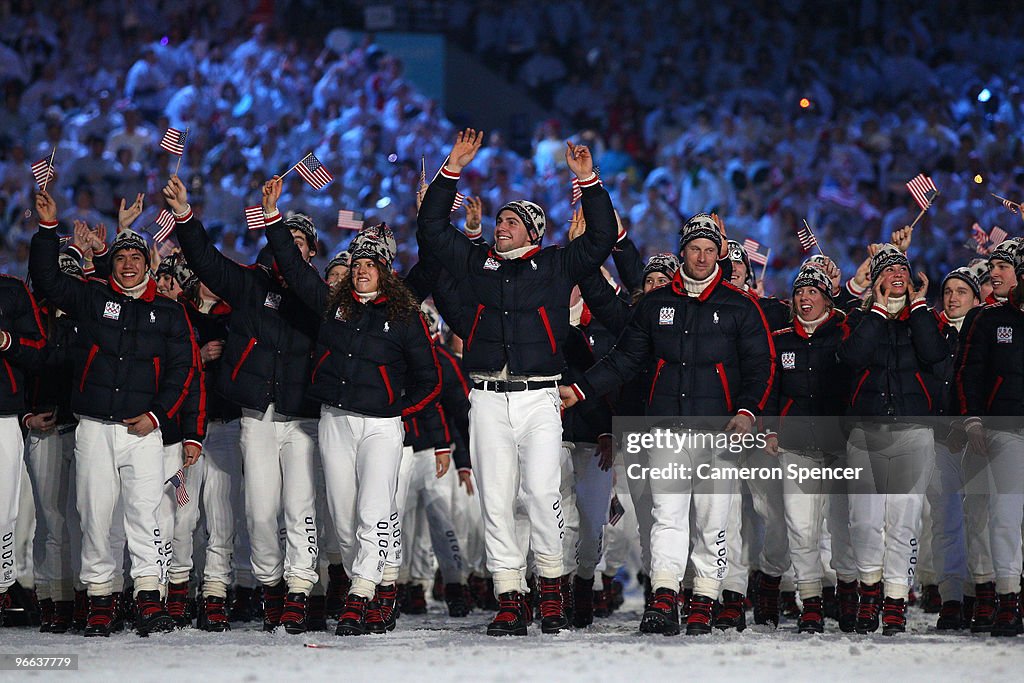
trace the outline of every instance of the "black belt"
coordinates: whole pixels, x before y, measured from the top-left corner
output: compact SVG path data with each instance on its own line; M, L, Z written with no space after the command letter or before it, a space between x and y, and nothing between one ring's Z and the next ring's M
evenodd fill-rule
M473 389L502 393L517 392L529 390L533 390L553 388L559 384L555 380L543 381L499 381L492 381L474 382Z

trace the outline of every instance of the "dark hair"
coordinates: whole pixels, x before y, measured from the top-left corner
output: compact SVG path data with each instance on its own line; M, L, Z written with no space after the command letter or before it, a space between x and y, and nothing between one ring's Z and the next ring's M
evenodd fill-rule
M387 297L387 314L389 320L400 322L408 321L419 313L419 302L398 276L378 263L379 293ZM352 319L355 315L355 308L357 301L353 286L354 268L348 277L332 290L328 298L324 316L329 316L336 308L340 309L343 319Z

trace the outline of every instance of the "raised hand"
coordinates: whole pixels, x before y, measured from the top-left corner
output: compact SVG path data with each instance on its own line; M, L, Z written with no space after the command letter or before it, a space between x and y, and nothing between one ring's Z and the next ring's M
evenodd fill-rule
M445 165L450 171L458 173L473 160L482 145L483 139L483 132L470 128L459 132Z
M582 206L576 208L573 212L570 224L570 228L568 237L570 242L576 239L584 234L586 229L586 221L583 212Z
M589 148L585 145L575 145L570 141L566 141L566 161L570 169L577 178L584 179L589 177L594 171L594 165L592 156Z
M91 239L91 244L94 252L100 252L106 247L106 238L108 233L106 225L101 223L92 228L90 233Z
M890 243L897 247L901 251L906 253L910 245L913 232L913 228L909 226L904 227L893 231L890 239Z
M879 277L874 283L872 288L874 296L875 303L879 303L884 307L889 297L890 289L884 277Z
M57 221L57 206L51 195L42 189L36 196L35 205L36 203L36 209L40 222L53 223Z
M929 281L924 271L919 271L918 276L921 280L922 284L920 288L915 288L914 281L912 277L908 279L908 289L911 296L911 302L926 299L929 283Z
M91 260L93 253L93 246L92 232L84 221L75 219L73 222L73 239L72 244L82 255L84 259Z
M870 284L870 273L871 255L858 266L853 279L854 283L862 290L867 288Z
M724 222L720 216L716 213L712 213L711 218L716 225L722 237L722 243L720 249L719 260L724 259L728 253L727 234Z
M277 203L282 193L283 186L283 182L280 176L276 175L269 180L265 182L262 188L262 195L261 200L264 213L270 215L277 213Z
M188 199L187 190L184 184L177 175L173 175L168 181L167 185L163 188L162 193L168 205L175 214L182 214L186 212L188 208Z
M466 213L466 222L465 229L467 234L479 234L482 230L482 223L483 203L481 198L477 197L467 197L464 202L464 206Z
M121 198L118 214L118 233L130 228L142 212L145 195L142 193L138 193L136 199L130 206L126 204L126 199Z

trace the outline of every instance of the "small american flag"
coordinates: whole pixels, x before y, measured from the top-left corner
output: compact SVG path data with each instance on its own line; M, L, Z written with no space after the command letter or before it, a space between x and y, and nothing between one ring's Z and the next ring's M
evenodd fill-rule
M1009 237L1009 234L999 226L994 226L989 233L989 239L993 248L998 246Z
M612 497L610 505L608 523L614 526L621 520L625 513L625 509L619 500L617 494Z
M759 265L766 265L768 261L768 250L762 251L762 246L757 242L747 237L744 241L742 246L747 254L750 261Z
M804 227L798 229L797 236L802 248L805 253L810 251L815 248L818 248L818 244L814 235L805 221Z
M337 224L338 229L356 230L360 230L363 226L364 219L362 214L354 211L341 209L338 213Z
M923 174L919 175L907 182L906 185L911 194L922 210L926 210L930 208L931 204L938 192L931 179Z
M988 248L989 236L978 223L974 223L971 229L971 236L976 244L975 250L979 254L984 254L988 253Z
M1014 214L1018 214L1020 210L1020 204L1015 203L1007 199L1001 199L1002 204Z
M172 154L179 156L183 155L187 133L173 128L168 128L163 137L160 143L160 147Z
M190 500L188 493L185 486L185 477L183 469L180 468L172 477L168 479L165 483L170 483L174 488L177 501L179 507L185 506Z
M582 197L582 190L577 177L573 177L571 188L571 205L575 205ZM603 181L598 180L598 183L603 187Z
M451 210L452 212L456 211L462 207L465 199L465 195L460 192L456 192L455 198Z
M154 221L160 228L158 232L154 235L154 241L158 242L162 242L168 238L175 227L176 223L174 216L166 209L161 211Z
M322 189L328 184L334 180L333 176L325 166L317 159L313 153L308 153L295 167L296 169L306 182L316 190Z
M53 177L53 168L50 164L50 160L45 157L31 166L31 171L37 183L40 188L44 187Z
M260 205L245 207L244 213L246 224L248 230L257 230L265 228L265 220L261 204Z

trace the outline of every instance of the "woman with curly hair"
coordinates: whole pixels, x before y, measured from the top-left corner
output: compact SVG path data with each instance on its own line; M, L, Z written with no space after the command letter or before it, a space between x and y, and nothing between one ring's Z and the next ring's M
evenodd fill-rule
M322 314L308 396L321 404L319 435L329 510L336 527L343 558L352 585L336 631L337 635L359 635L371 631L391 630L394 626L397 567L385 567L389 554L400 552L399 518L395 510L395 496L404 436L401 418L434 403L440 390L440 373L430 337L414 296L391 270L397 243L386 224L365 227L350 244L350 276L332 289L300 255L284 225L273 224L267 227L267 238L284 279L301 300ZM282 185L276 177L264 186L265 201L275 205ZM447 456L442 453L437 467L447 469Z

